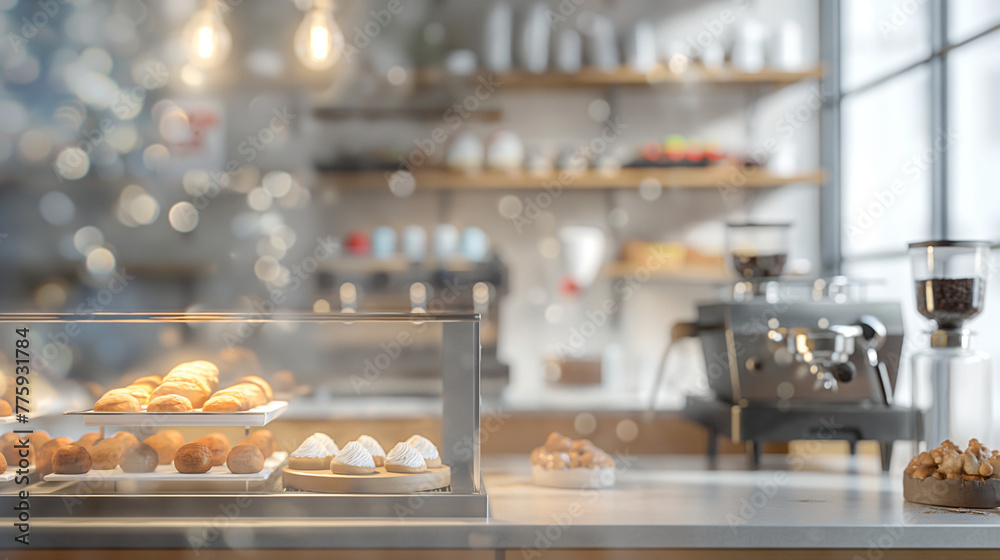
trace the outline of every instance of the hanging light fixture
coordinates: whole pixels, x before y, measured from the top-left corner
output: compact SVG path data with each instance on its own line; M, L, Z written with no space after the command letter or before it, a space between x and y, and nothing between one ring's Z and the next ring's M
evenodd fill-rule
M294 48L296 55L304 66L312 70L326 70L332 68L339 60L343 54L345 42L343 33L333 17L333 7L332 0L315 0L312 9L308 12L296 31L294 38Z
M211 68L216 67L225 61L231 49L231 34L224 24L221 14L215 5L215 0L206 0L204 7L193 15L183 29L182 38L190 60L195 65L202 68Z

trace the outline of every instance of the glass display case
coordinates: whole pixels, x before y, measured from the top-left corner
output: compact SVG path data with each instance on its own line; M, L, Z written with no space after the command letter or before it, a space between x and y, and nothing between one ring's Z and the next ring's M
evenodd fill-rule
M32 517L204 517L210 513L255 517L486 517L488 512L487 496L480 479L480 314L471 313L190 313L140 314L0 314L0 368L15 413L4 427L4 454L14 459L0 482L0 507L15 507L19 491L30 490ZM366 392L375 385L400 382L391 372L408 357L415 340L438 340L435 366L440 372L440 396L424 409L430 421L417 424L411 437L387 431L378 419L392 414L395 401L384 398L385 390ZM30 439L27 478L18 480L17 441Z

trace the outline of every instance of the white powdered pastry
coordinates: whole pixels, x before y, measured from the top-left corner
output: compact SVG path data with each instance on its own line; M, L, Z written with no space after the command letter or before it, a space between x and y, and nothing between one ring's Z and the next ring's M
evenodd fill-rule
M412 446L405 442L399 442L388 452L385 461L392 464L412 468L418 468L425 467L426 463L420 453Z
M301 458L324 458L331 455L323 440L315 434L306 438L298 448L291 453L290 457Z
M332 456L336 455L340 450L334 440L327 435L323 433L318 433L318 432L309 437L317 438L322 441L327 450L327 455Z
M385 457L385 452L377 440L368 435L361 435L356 441L362 445L374 457Z
M362 444L357 441L352 441L337 453L333 459L334 462L346 465L361 467L368 467L375 468L375 463L373 457Z
M420 435L415 434L405 441L415 448L425 460L433 460L439 457L438 451L435 445L428 439Z

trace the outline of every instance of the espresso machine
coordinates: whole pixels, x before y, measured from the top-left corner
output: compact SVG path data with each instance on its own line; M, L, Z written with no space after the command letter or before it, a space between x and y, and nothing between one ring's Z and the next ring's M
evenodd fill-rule
M758 468L763 442L799 440L847 440L853 453L859 440L879 441L883 469L888 470L894 441L911 439L915 424L912 409L894 405L893 398L903 341L903 320L899 303L865 301L865 284L840 277L803 280L781 277L787 256L789 224L730 224L727 231L730 256L737 276L730 302L699 304L697 321L675 324L659 375L661 379L672 341L687 337L698 337L703 350L710 396L688 396L683 416L708 428L708 453L714 464L718 435L745 445L751 468Z

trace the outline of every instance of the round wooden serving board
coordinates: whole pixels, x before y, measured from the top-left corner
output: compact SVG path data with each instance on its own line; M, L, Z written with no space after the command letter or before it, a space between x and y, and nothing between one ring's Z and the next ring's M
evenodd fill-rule
M283 483L285 487L314 492L333 493L395 494L440 489L450 485L450 468L446 466L430 468L425 472L415 474L387 472L384 467L378 467L375 473L368 475L347 475L335 474L327 470L305 470L293 469L286 466L283 470Z
M912 502L937 506L990 509L995 508L1000 508L1000 479L988 479L984 481L966 481L959 479L941 480L934 478L916 479L904 474L903 479L904 498Z

